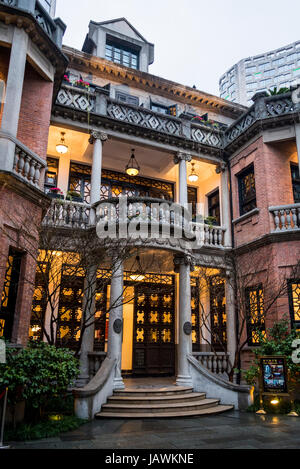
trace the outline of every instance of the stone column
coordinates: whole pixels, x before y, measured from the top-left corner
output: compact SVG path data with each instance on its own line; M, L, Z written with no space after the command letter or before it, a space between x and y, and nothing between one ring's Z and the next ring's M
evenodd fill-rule
M190 366L188 361L188 357L192 352L192 335L191 312L191 292L190 275L192 263L192 258L188 255L174 257L175 272L179 272L179 340L177 354L177 372L176 385L181 386L192 386L192 378L190 372Z
M298 158L299 173L300 175L300 123L296 123L298 124L295 124L295 128L296 142Z
M77 380L77 386L79 387L83 386L89 382L89 361L88 354L94 350L95 324L95 297L96 293L97 271L97 265L91 264L87 269L84 284L84 292L82 308L83 313L82 324L83 326L83 320L86 327L82 340L80 354L80 374Z
M228 167L225 163L221 163L221 164L217 166L216 171L217 174L221 174L221 203L222 221L222 225L226 230L224 236L224 247L232 247L231 224L231 213L230 202L229 179L229 172Z
M28 36L23 29L16 27L14 29L10 58L6 88L6 93L1 125L1 131L8 134L13 137L17 136L18 127L22 96L25 70L28 44ZM5 139L0 139L0 168L4 170L11 171L13 167L15 145L11 140Z
M108 332L108 343L107 354L108 358L114 359L117 361L114 380L114 389L123 389L125 388L121 374L122 345L123 325L123 262L119 259L115 259L113 262L112 271L110 295L109 329Z
M174 163L179 165L178 173L179 189L179 196L178 200L179 204L185 206L188 202L187 179L187 162L190 162L192 159L191 155L187 153L179 152L174 156Z
M100 199L101 180L102 164L102 160L103 144L108 138L107 134L103 132L97 131L92 131L89 141L94 146L93 151L93 157L91 179L91 204L97 203Z
M225 293L226 299L226 305L227 327L227 351L229 354L229 358L231 366L233 366L234 362L237 345L236 317L235 304L235 290L233 273L228 271L226 273Z

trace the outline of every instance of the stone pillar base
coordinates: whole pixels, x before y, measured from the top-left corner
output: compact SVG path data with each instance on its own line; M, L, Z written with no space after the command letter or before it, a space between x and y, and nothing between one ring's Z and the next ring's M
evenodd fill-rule
M192 378L193 377L189 376L178 375L176 379L176 386L193 387L193 383Z
M114 390L121 390L125 389L125 387L122 377L116 377L115 379L114 377L113 386Z

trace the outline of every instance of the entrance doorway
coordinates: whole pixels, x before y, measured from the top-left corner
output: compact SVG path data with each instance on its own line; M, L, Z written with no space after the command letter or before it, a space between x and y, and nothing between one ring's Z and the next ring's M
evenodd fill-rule
M133 338L133 350L132 371L133 375L169 375L173 376L175 373L175 280L173 275L157 275L151 274L146 276L145 281L135 286Z

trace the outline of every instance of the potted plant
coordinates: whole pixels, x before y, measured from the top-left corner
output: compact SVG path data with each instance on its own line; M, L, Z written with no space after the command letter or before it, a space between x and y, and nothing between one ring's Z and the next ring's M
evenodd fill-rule
M217 221L215 217L213 216L208 216L204 219L204 223L210 226L210 227L217 226Z
M64 199L64 196L61 190L62 189L56 188L50 188L48 194L50 198L55 199Z
M67 192L66 199L67 200L75 202L83 203L83 199L80 193L76 191L72 190L71 190Z

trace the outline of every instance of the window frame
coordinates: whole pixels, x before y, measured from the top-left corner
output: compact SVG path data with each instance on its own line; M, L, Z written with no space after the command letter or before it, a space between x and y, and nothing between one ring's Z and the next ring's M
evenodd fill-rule
M265 313L262 314L260 310L260 297L259 292L262 291L263 308L264 310L264 291L263 286L260 282L260 284L254 286L246 287L244 293L245 297L246 309L246 322L247 338L247 342L248 346L254 347L258 347L262 344L253 342L252 331L266 331ZM250 292L256 292L257 302L257 306L259 309L259 314L263 317L263 321L261 320L256 323L250 324L251 316ZM251 330L250 328L251 325Z
M256 191L255 172L254 163L251 163L251 164L236 175L238 179L238 184L239 204L239 208L240 216L246 215L248 213L257 208L257 196ZM253 173L254 183L254 189L255 195L251 198L247 199L243 197L243 188L244 180L250 173ZM255 206L249 210L245 210L245 206L250 204L250 203L254 202Z
M295 188L296 184L300 189L300 172L298 164L293 162L290 162L291 176L292 188L294 201L295 205L296 203L300 203L300 190L299 193L299 200L296 199L295 195L296 191ZM294 170L298 171L299 178L294 178L293 176L293 172Z
M139 70L140 64L140 48L131 45L124 42L113 37L108 36L106 40L105 49L105 59L112 62L132 69ZM124 55L129 53L128 58L128 65L126 62L125 64ZM111 49L111 58L108 57L108 47L112 48ZM116 54L120 54L120 61L116 60ZM133 58L136 62L136 64L133 63Z
M300 329L300 319L298 320L295 319L295 312L294 307L293 294L292 285L295 284L299 284L300 286L300 278L295 278L297 279L289 279L288 282L288 294L289 304L289 308L291 323L292 328ZM300 308L299 310L299 315L300 313Z

